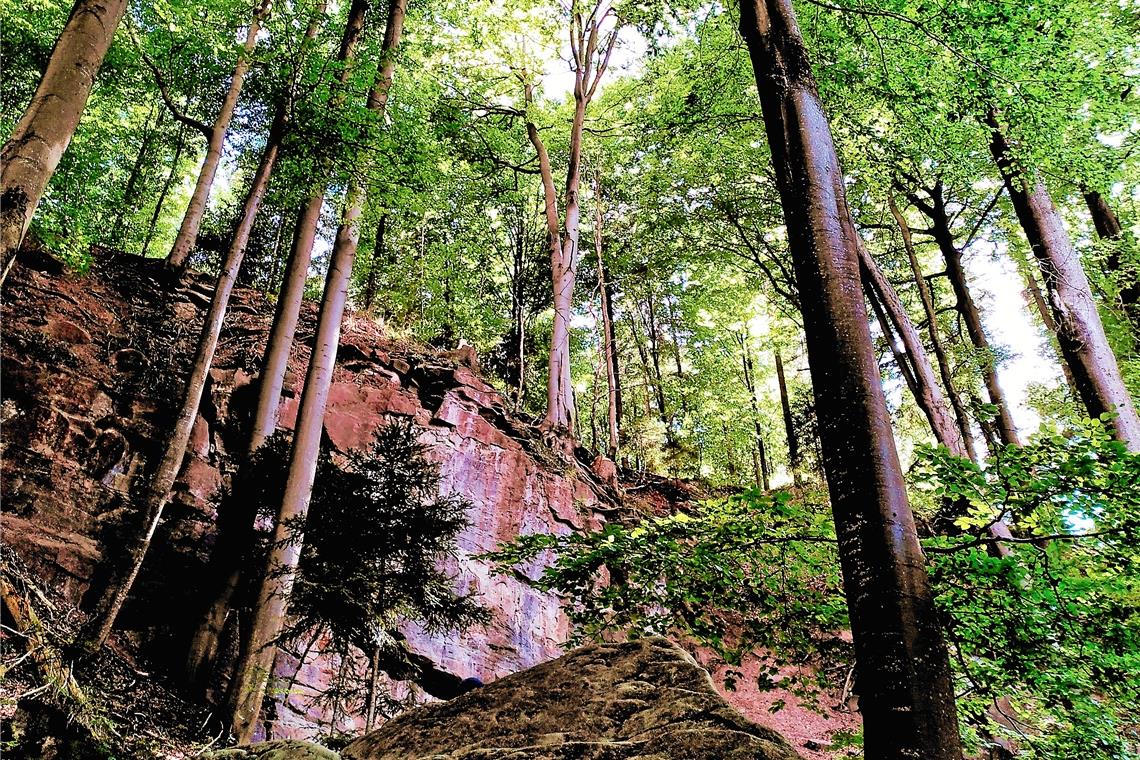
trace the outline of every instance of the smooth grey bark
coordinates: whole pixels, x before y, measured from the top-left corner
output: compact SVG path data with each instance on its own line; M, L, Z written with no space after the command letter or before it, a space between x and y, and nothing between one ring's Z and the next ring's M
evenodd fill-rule
M229 724L242 743L251 738L264 696L278 636L281 632L304 539L290 528L306 517L313 486L327 401L332 379L349 282L359 241L359 220L368 194L365 186L353 182L348 189L346 204L335 239L319 315L315 343L301 399L282 504L277 515L273 538L254 612L254 620L250 640L243 650L226 700ZM390 0L379 70L366 107L382 121L394 75L396 61L408 0Z
M92 86L126 8L126 0L76 0L66 23L52 50L48 63L30 103L0 152L0 285L6 279L44 192L74 134L86 105Z
M961 760L962 753L948 659L895 446L862 297L857 234L846 202L843 176L791 0L741 0L740 28L755 74L803 310L805 334L820 427L823 464L828 483L853 634L866 756L878 760L908 759Z

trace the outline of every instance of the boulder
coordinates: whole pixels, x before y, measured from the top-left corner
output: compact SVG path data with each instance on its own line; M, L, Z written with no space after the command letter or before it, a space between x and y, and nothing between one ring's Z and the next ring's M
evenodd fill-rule
M682 649L663 638L646 638L631 642L598 644L579 648L562 657L506 677L447 702L432 704L404 713L377 730L351 743L342 753L344 760L713 760L803 760L779 734L745 719L717 694L708 673Z

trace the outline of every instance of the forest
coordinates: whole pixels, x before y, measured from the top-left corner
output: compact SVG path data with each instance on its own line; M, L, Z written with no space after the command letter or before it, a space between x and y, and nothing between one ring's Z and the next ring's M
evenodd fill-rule
M197 286L204 295L191 312L159 309L133 329L174 331L191 346L185 363L156 344L140 360L174 377L111 537L68 634L33 647L14 579L4 580L5 657L38 669L56 702L76 701L70 666L126 647L141 605L182 514L191 456L219 407L220 364L253 297L271 313L264 342L249 349L255 380L218 486L216 535L190 588L195 602L163 676L192 704L208 705L224 745L271 738L261 727L279 684L283 642L333 653L344 665L326 694L334 750L408 707L380 688L410 624L442 641L462 641L496 618L495 601L456 580L471 558L559 602L568 646L662 635L715 657L735 681L760 657L760 683L806 705L856 694L855 729L832 736L818 757L1140 759L1140 22L1140 6L1130 0L210 0L0 0L0 186L0 278L6 310L31 297L37 256L58 262L75 295L134 260L169 300ZM369 446L343 452L328 420L358 331L477 373L497 409L544 471L587 480L617 506L601 520L522 528L469 551L473 489L412 423L388 411ZM24 376L5 372L3 451L20 443ZM5 354L20 352L66 366L22 330L5 329ZM689 496L654 510L642 496L668 487ZM7 452L6 499L23 488Z

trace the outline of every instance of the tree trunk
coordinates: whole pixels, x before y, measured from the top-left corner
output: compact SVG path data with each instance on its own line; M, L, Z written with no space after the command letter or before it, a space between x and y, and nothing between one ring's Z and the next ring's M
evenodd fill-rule
M905 384L913 397L917 399L921 398L918 384L905 351L895 340L894 332L890 321L880 300L878 291L874 289L866 275L863 276L863 287L865 295L883 335L887 347L891 354Z
M64 28L54 46L46 68L33 97L0 154L0 285L5 280L47 186L71 140L80 120L94 81L126 7L126 0L76 0Z
M158 220L160 216L171 187L178 172L178 166L184 146L184 137L185 125L180 122L177 134L175 149L166 179L164 182L151 217L141 251L141 256L146 257L155 232Z
M865 286L871 287L877 295L895 332L903 342L912 373L916 400L926 416L938 442L957 457L970 458L971 454L953 417L938 383L922 342L915 327L893 287L864 247L860 246L861 263Z
M1049 335L1050 343L1056 353L1057 359L1067 386L1073 399L1078 401L1080 397L1073 373L1061 351L1057 335L1057 325L1050 311L1049 306L1042 292L1032 269L1032 262L1028 262L1025 267L1023 274L1026 284L1027 298L1032 301Z
M995 426L1003 444L1021 446L1021 441L1003 390L998 380L995 355L985 331L980 313L971 294L962 261L961 252L956 245L940 182L929 191L931 203L928 207L931 211L932 233L946 262L946 273L956 297L958 311L961 315L972 343L982 358L981 371L990 401L997 409Z
M663 386L663 375L660 365L660 341L658 333L658 326L652 293L646 298L647 312L645 323L650 358L652 363L655 395L660 419L665 428L667 442L672 443L672 431L671 418L668 411Z
M370 732L374 726L377 712L377 699L379 691L380 664L381 646L377 642L369 656L369 676L366 695L365 732Z
M1137 329L1140 329L1140 279L1134 271L1121 272L1121 262L1118 249L1112 248L1109 253L1105 268L1119 278L1124 278L1123 282L1117 281L1117 297L1125 314ZM1082 186L1082 193L1091 216L1098 236L1107 240L1118 241L1124 237L1124 230L1117 216L1106 200L1099 192Z
M305 518L309 506L323 429L323 420L334 368L347 292L359 239L359 219L366 201L366 187L353 183L348 189L346 207L335 239L319 315L314 347L300 403L284 496L277 517L272 547L263 577L254 613L254 622L249 643L243 650L228 696L229 722L240 742L248 742L253 732L264 696L268 673L283 624L302 546L302 537L290 534L290 526ZM390 0L379 71L366 107L382 120L394 75L397 51L402 33L407 0Z
M254 539L255 505L231 505L234 513L219 519L217 540L210 558L204 595L205 612L200 615L188 651L185 676L188 687L194 692L203 689L216 663L219 646L233 598L241 583L245 551ZM309 265L307 254L302 262L297 253L297 237L295 233L286 276L286 283L278 297L275 317L262 366L261 385L247 455L252 454L276 429L278 404ZM321 1L315 8L302 40L302 50L310 45L319 32L326 8ZM274 130L284 137L291 103L287 103L275 116ZM287 96L291 102L297 93L291 91ZM302 220L298 222L296 232L302 229ZM307 251L311 252L312 242L309 238ZM301 214L311 210L307 205ZM314 212L320 214L319 204Z
M955 416L961 441L965 453L960 455L975 459L973 432L965 406L956 390L948 355L941 338L937 320L937 313L930 288L923 274L914 246L910 227L901 211L895 203L893 197L889 197L888 201L891 212L898 224L913 276L919 292L928 326L928 332L939 369L940 375Z
M748 393L755 438L755 449L753 455L754 470L756 486L764 491L770 490L768 465L756 394L756 387L753 361L747 345L745 333L737 333L738 343L741 349L741 355L744 385Z
M620 444L620 391L615 337L611 286L606 273L603 254L603 212L600 176L595 174L595 210L594 239L601 306L602 328L602 348L606 370L607 388L607 422L608 444L607 456L616 462Z
M184 270L188 259L195 247L200 226L205 213L216 173L221 160L228 131L244 82L262 23L269 14L271 7L270 0L259 0L245 36L243 47L239 53L229 87L218 114L210 130L206 154L179 231L166 260L167 266L178 272Z
M1106 414L1116 414L1111 426L1116 437L1132 451L1140 451L1140 422L1108 341L1083 268L1045 185L1040 179L1030 180L1016 164L995 115L992 111L986 118L991 130L991 151L1000 170L1015 211L1034 254L1041 266L1062 352L1073 373L1080 396L1090 416L1096 418Z
M195 422L214 356L231 293L235 284L260 204L267 190L286 125L286 105L280 103L257 170L244 202L242 213L223 263L202 329L193 366L188 380L182 405L172 433L144 498L144 531L134 544L129 554L129 565L123 578L110 584L93 618L92 633L85 644L93 650L102 647L110 633L118 614L138 575L182 464L192 429Z
M119 240L123 225L128 217L134 214L134 205L138 192L138 184L142 176L150 148L154 140L156 133L160 130L165 112L160 111L154 124L150 126L150 116L148 116L147 123L139 149L125 185L119 211L112 226L110 238L111 245L120 248Z
M388 215L387 213L383 213L378 223L372 259L369 268L362 299L362 307L367 311L371 311L376 296L378 269L383 259L385 246L385 237Z
M802 485L802 477L799 469L800 463L800 456L798 436L795 429L781 353L777 348L774 352L775 363L788 453L789 470L791 470L794 485L798 488Z
M790 0L742 0L740 28L752 60L781 199L798 286L804 308L803 317L821 435L822 454L830 492L854 640L865 735L864 752L869 758L924 758L928 760L961 760L962 754L948 660L899 463L861 294L858 239L845 199L843 176Z

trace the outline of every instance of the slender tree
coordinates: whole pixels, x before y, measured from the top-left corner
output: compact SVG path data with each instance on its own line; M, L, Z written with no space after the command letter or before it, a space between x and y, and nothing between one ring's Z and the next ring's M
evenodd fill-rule
M620 443L621 405L621 391L612 303L613 295L612 286L606 273L603 251L603 233L604 213L600 173L595 173L594 190L595 217L594 224L594 242L597 265L598 288L601 305L602 350L607 382L607 423L608 445L607 456L611 459L617 459Z
M246 248L261 202L264 198L286 128L288 105L280 102L258 167L247 194L218 278L204 323L179 414L144 499L144 529L129 551L129 562L125 575L111 584L99 605L86 646L91 649L102 648L141 568L179 472L199 409L232 291L237 279Z
M310 268L311 259L327 186L323 183L316 187L299 211L283 283L279 293L259 376L259 393L252 428L250 451L254 450L276 430L280 400ZM350 64L364 32L369 0L354 0L349 8L337 58L341 68L331 102L333 107L343 101L343 89L350 74Z
M937 244L946 264L946 274L956 298L956 307L966 326L968 335L979 356L981 373L991 403L997 410L995 426L1002 444L1021 445L1021 440L1011 414L1009 405L997 374L996 358L983 324L981 314L973 298L962 261L962 252L955 239L943 183L939 179L932 187L924 188L927 198L920 197L916 192L908 191L907 196L911 203L929 218L931 223L930 232Z
M960 760L962 753L947 656L898 459L861 294L858 239L846 202L842 173L791 0L741 0L740 29L753 63L800 295L823 451L854 638L867 756L875 758L926 758L930 760Z
M780 351L776 348L774 355L778 386L788 454L788 462L792 475L794 484L798 489L802 484L802 475L800 471L801 458L798 434L796 430L791 408L783 360Z
M222 155L226 138L241 93L261 27L271 10L271 0L258 0L249 25L231 77L230 84L217 116L207 131L207 151L178 233L166 260L167 266L176 271L182 271L197 242L198 234Z
M991 134L990 150L1000 171L1019 222L1042 271L1062 353L1073 374L1080 397L1090 416L1113 415L1112 428L1116 437L1133 451L1140 451L1140 421L1122 377L1114 354L1109 344L1084 270L1047 188L1039 178L1031 177L1017 162L996 115L992 110L985 118Z
M250 638L243 650L227 697L229 723L241 741L248 741L254 731L287 608L288 599L303 544L302 536L290 535L291 527L305 518L311 497L323 427L323 420L333 373L350 278L359 239L359 219L367 196L365 187L353 181L348 189L346 203L334 244L319 315L315 343L300 404L284 495L277 517L272 544L257 599ZM396 59L406 12L406 0L390 0L385 32L376 83L368 97L368 109L382 121L394 75Z
M242 558L254 536L255 504L232 504L226 505L240 514L226 516L219 524L217 541L211 554L206 583L207 610L201 615L192 635L186 663L186 684L192 690L203 690L215 663L224 627L233 597L240 584ZM286 102L276 112L270 140L267 144L262 162L276 160L289 125L288 119L297 91L290 91ZM303 37L300 60L304 62L306 53L319 33L327 5L322 1L314 9ZM247 454L247 461L275 429L276 416L273 416L274 427L266 431L256 417ZM245 209L246 215L250 210L251 194Z
M78 125L96 77L126 8L126 0L76 0L63 30L57 40L35 93L7 142L0 151L0 285L6 279L41 199Z
M904 215L891 196L887 198L890 210L899 228L904 247L921 300L928 333L946 395L953 409L961 440L966 456L975 458L973 431L967 411L957 391L952 369L946 348L939 329L933 294L924 274L916 253L911 229Z
M953 417L917 330L906 311L898 294L865 247L860 246L860 260L863 276L864 287L873 291L872 297L880 302L888 320L887 327L899 337L905 350L902 360L904 366L909 364L915 399L927 418L938 442L947 447L954 456L970 458L970 454L960 430Z
M619 27L616 23L607 34L603 29L609 19L617 16L608 0L597 0L587 14L577 0L573 0L570 7L569 37L574 84L574 111L570 134L566 182L563 198L564 216L559 221L558 204L549 156L530 113L533 102L533 85L524 71L517 72L524 85L524 99L527 107L526 126L528 137L539 157L540 170L546 201L545 206L551 250L554 314L548 377L548 408L542 424L547 430L574 432L574 405L570 371L570 326L574 283L577 276L580 209L579 187L581 182L583 133L587 109L607 68L618 38Z

